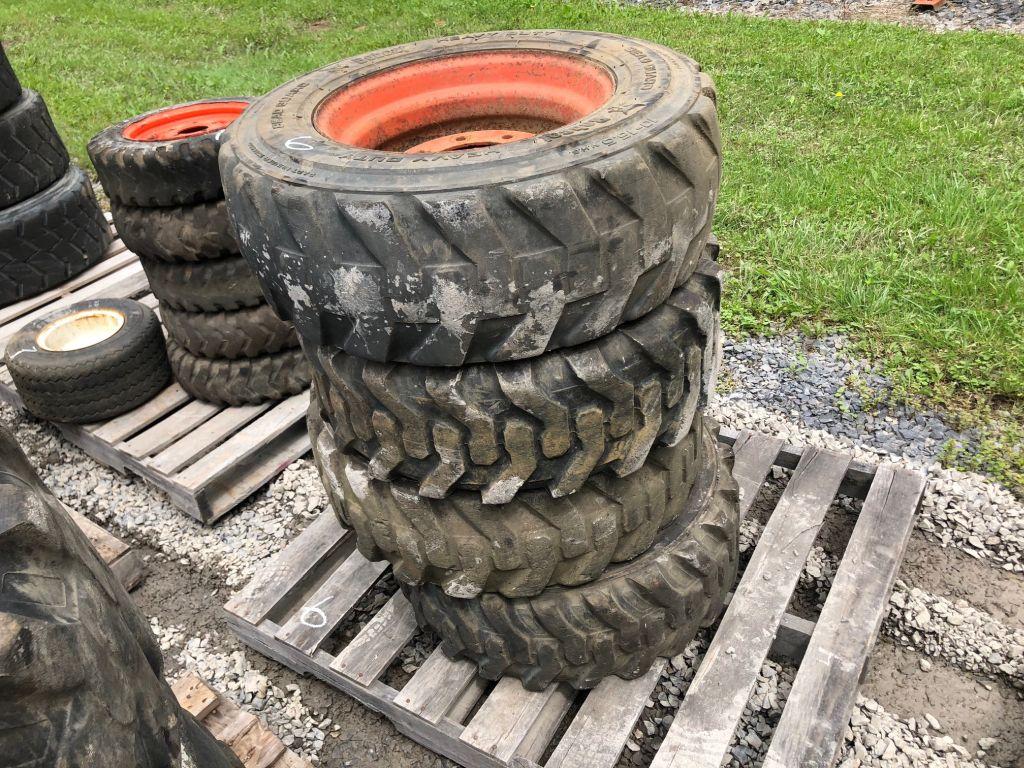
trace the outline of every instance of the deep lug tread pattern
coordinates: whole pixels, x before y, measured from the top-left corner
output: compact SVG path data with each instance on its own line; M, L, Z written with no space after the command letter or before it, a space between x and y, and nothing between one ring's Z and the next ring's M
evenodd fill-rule
M3 47L2 42L0 42L0 110L5 110L16 102L22 93L22 89L17 77Z
M271 307L265 303L255 307L226 312L184 312L168 306L163 306L161 317L169 337L193 354L200 357L233 359L258 357L298 347L299 343L293 327L288 323L278 318Z
M42 99L36 92L27 89L22 91L21 98L10 108L0 113L0 210L29 198L55 183L65 174L69 165L69 156Z
M611 567L595 580L578 587L548 587L539 596L511 599L489 592L469 601L453 598L436 585L401 586L415 610L420 625L432 628L440 636L442 651L451 658L475 661L482 676L493 681L505 675L519 678L528 690L542 690L554 681L566 681L575 688L590 689L611 674L630 680L643 675L658 656L671 656L682 651L702 627L714 623L723 608L725 596L734 583L738 564L739 492L731 473L731 451L715 444L713 434L704 429L705 454L714 458L701 469L682 516L663 530L653 548L633 560Z
M104 421L124 413L147 402L170 383L171 375L159 320L151 309L135 301L119 299L100 299L79 303L30 323L13 336L7 346L6 364L27 410L39 418L57 422L90 424ZM124 313L126 323L118 333L108 339L85 348L68 352L49 352L38 348L37 337L44 327L58 318L80 310L107 308Z
M168 356L175 379L189 394L203 401L236 406L281 400L305 390L309 385L311 378L309 365L300 348L259 357L230 360L199 358L169 339L167 345Z
M503 506L484 506L478 494L458 491L442 501L422 497L414 484L400 481L383 482L373 479L365 459L339 451L331 426L323 420L317 400L312 399L309 420L315 460L341 520L355 530L360 552L370 560L388 559L398 580L410 584L436 583L449 595L463 599L494 591L511 598L535 595L550 584L578 585L599 577L609 563L630 560L648 549L661 528L680 516L704 456L700 423L678 446L656 448L639 470L626 479L606 474L593 476L574 495L564 499L552 499L545 491L521 492Z
M708 259L660 308L594 342L524 361L446 369L371 362L320 347L316 354L325 375L319 392L341 447L350 448L370 460L369 470L377 480L407 478L420 482L419 494L440 499L457 488L480 489L485 504L505 504L522 488L546 487L553 496L565 496L579 489L592 473L606 467L621 477L639 469L655 444L674 445L687 433L718 363L718 315L720 299L720 268Z
M283 169L297 163L281 146L265 106L257 105L231 127L233 138L221 151L222 180L242 247L282 316L292 320L303 338L365 359L435 366L518 360L591 341L653 310L693 272L709 232L720 180L721 149L712 83L693 62L658 46L592 33L565 33L565 41L589 36L588 56L601 57L600 44L645 49L688 76L674 81L673 111L644 127L629 122L650 107L639 94L632 104L644 107L633 115L599 120L592 137L582 128L572 133L579 142L563 144L565 162L552 167L527 166L522 178L495 166L490 182L439 177L435 187L377 190L380 175L347 158L334 163L310 151L301 159L319 173L305 177L306 165L297 165L298 180ZM315 133L311 120L297 107L283 119L295 133ZM608 139L608 123L627 120L626 140ZM389 167L390 178L417 178L413 168ZM330 67L303 77L320 85L331 79ZM529 33L512 33L516 47L530 47ZM475 47L479 41L437 41L439 45ZM384 63L400 53L377 51ZM550 45L550 32L536 33ZM420 167L420 179L431 169Z
M130 207L111 202L111 213L118 234L129 249L139 255L171 262L189 262L237 256L239 251L223 200L184 206L153 208Z
M245 260L239 256L206 261L185 263L173 263L146 257L140 257L152 291L161 302L181 311L190 312L214 312L231 311L257 306L265 301L258 281Z
M104 189L111 201L127 206L154 207L187 205L220 199L223 195L218 166L218 155L223 138L223 131L170 141L135 141L124 138L123 132L127 125L168 108L162 108L129 119L109 127L92 138L88 145L88 152ZM228 97L203 101L255 101L247 97Z
M36 295L77 275L103 258L110 240L110 231L95 197L89 180L79 168L72 165L61 179L40 193L15 205L0 211L0 306Z

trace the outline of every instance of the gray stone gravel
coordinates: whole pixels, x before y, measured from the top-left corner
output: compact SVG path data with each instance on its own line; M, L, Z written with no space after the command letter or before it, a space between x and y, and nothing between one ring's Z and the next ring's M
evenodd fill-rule
M909 0L623 0L624 4L671 8L686 12L721 14L734 13L761 17L806 20L871 20L923 27L937 32L967 29L1016 33L1024 33L1024 8L1019 0L948 0L944 6L936 10L917 11L911 8Z

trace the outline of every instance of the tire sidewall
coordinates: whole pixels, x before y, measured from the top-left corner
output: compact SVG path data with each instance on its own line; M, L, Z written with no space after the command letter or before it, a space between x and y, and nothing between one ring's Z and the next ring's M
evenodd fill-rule
M341 192L387 193L440 191L527 179L613 154L657 133L687 113L701 94L700 69L695 62L661 45L605 33L552 30L529 30L471 34L403 45L350 58L300 77L269 93L227 129L229 142L221 156L225 182L233 164L228 155L234 154L243 168L293 184ZM331 93L362 78L409 63L450 56L512 49L580 56L606 69L615 81L613 95L604 105L580 120L528 139L503 145L446 153L408 154L363 149L340 144L319 133L312 121L318 107Z

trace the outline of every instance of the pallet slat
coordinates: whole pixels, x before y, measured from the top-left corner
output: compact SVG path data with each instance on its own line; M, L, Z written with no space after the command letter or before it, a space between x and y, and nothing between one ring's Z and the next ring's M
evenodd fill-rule
M174 383L153 398L137 408L100 425L90 425L84 428L96 439L108 443L117 443L145 428L190 400L190 397L179 384Z
M266 411L272 406L269 402L263 404L226 408L188 435L180 439L152 458L146 463L155 471L171 475L207 453L215 447L225 438L231 435Z
M735 458L734 476L741 489L740 504L740 516L745 516L756 497L783 444L782 440L759 433L744 430L737 438L733 446Z
M814 449L805 451L765 529L704 658L650 768L718 768L723 759L798 580L799 575L827 511L843 479L850 457Z
M193 399L174 414L174 418L161 421L149 427L126 442L124 449L129 455L140 458L159 452L192 431L201 424L223 409L223 407Z
M461 734L461 740L506 762L518 754L531 760L544 732L550 737L573 698L573 690L564 684L553 684L543 691L535 692L527 691L516 678L507 677L501 679ZM546 745L546 741L539 745L541 751Z
M438 647L428 658L402 690L397 699L399 706L408 711L431 723L440 722L477 677L475 664L467 660L454 661L447 659Z
M841 743L864 666L888 607L888 599L909 541L915 512L923 495L925 480L920 474L881 467L866 499L830 590L763 764L770 768L811 765L830 765ZM848 626L860 629L851 639Z
M385 605L363 628L330 665L331 669L338 671L363 685L369 685L383 673L412 638L417 630L416 620L412 606L401 592L396 592Z

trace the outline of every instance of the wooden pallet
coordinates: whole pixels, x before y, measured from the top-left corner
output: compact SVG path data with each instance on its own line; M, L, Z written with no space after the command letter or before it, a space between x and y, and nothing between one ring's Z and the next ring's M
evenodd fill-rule
M65 507L72 520L83 532L99 555L128 592L140 584L145 574L144 566L137 553L132 550L130 546L88 518Z
M191 671L171 685L180 706L192 715L209 730L214 737L227 745L239 758L246 768L312 768L311 764L286 748L277 736L272 733L256 715L242 710L232 702L224 698L197 675Z
M305 425L308 391L280 402L238 407L217 406L194 399L175 383L153 399L133 411L103 423L88 425L56 424L66 438L101 463L123 472L133 472L167 494L172 504L205 523L213 523L283 471L286 466L311 448ZM79 301L98 298L134 298L155 308L157 304L137 256L115 238L104 261L56 289L0 309L0 358L13 334L30 321ZM0 399L20 409L24 407L7 368L0 364Z
M761 433L723 433L722 441L736 444L736 476L742 490L741 511L747 512L773 464L794 469L655 759L654 768L689 766L719 768L766 656L798 664L798 674L769 750L766 766L829 766L842 739L863 668L887 607L888 596L902 559L925 483L921 473L854 463L849 456L810 448L791 448ZM332 513L325 513L304 531L225 606L228 622L245 643L296 671L316 676L389 718L398 729L420 743L471 768L533 766L547 754L543 768L610 768L614 766L666 663L661 659L647 674L631 682L611 677L586 694L556 684L541 692L526 692L517 680L506 677L493 686L477 676L473 663L447 660L437 648L400 691L383 680L384 673L418 630L410 604L398 591L340 652L328 653L324 646L361 598L386 571L386 564L368 562L354 549L352 533L342 527ZM834 499L839 492L865 500L823 610L816 623L786 613L808 553ZM580 704L567 723L561 723L575 703Z

